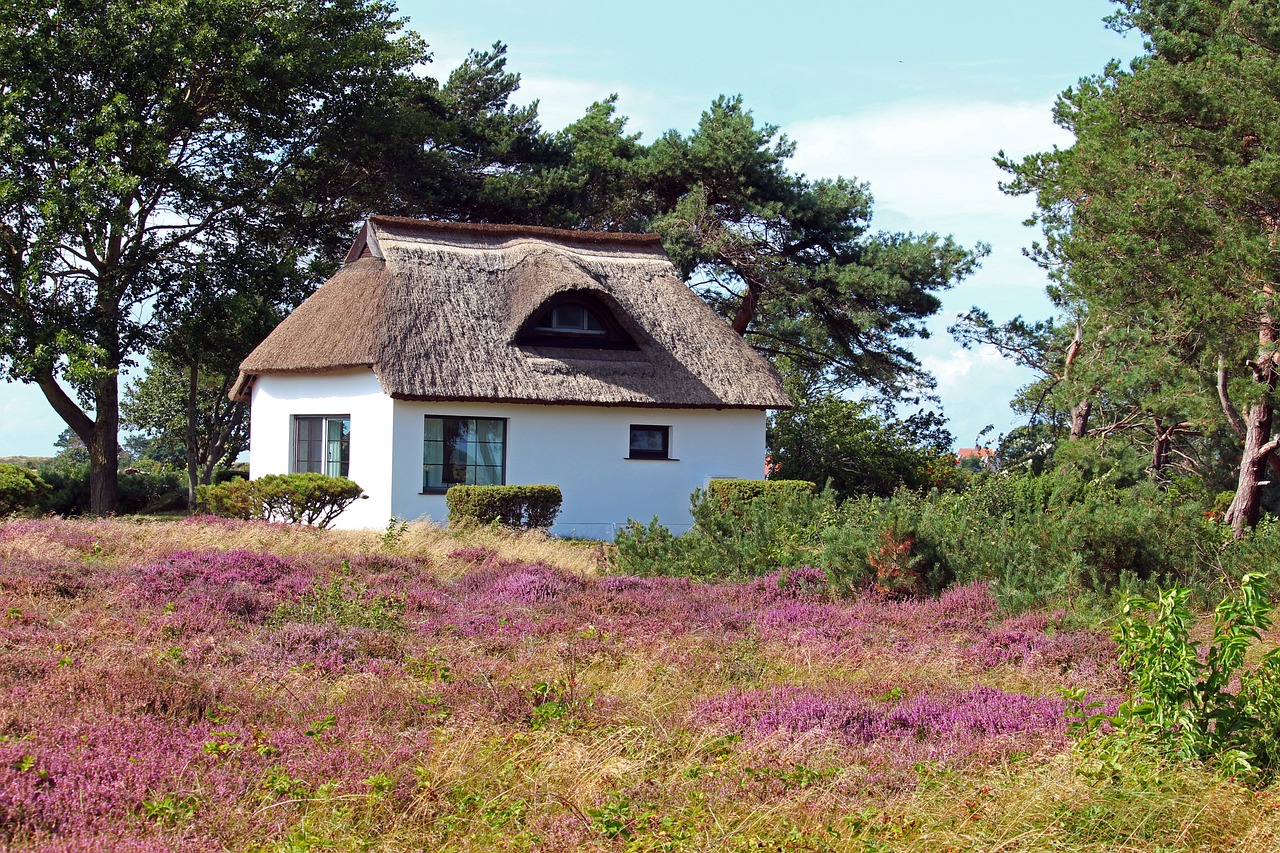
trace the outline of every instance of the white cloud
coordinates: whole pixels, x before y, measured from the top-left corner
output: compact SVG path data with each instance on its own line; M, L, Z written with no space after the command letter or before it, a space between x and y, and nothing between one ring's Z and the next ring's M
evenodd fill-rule
M845 116L826 117L798 122L785 128L788 135L798 143L794 166L812 177L846 176L869 181L879 209L889 209L916 219L1010 213L1018 221L1025 215L1026 201L1004 197L996 184L1005 177L991 160L1000 149L1014 156L1071 144L1071 136L1051 123L1051 102L996 103L992 102L916 102L895 103Z
M938 394L952 432L960 446L971 446L982 429L988 425L994 425L997 434L1007 432L1017 418L1007 404L1017 390L1032 379L1032 373L1004 358L994 347L987 345L968 350L935 338L918 348L921 365L936 377Z
M994 346L983 345L974 349L954 348L944 355L928 354L921 356L921 364L937 379L940 390L948 391L958 386L970 384L975 374L991 376L992 372L1003 373L1010 365Z

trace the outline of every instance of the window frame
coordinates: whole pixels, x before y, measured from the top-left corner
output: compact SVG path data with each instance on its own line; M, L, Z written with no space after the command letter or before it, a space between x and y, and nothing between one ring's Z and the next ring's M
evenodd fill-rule
M671 454L671 425L645 424L629 424L628 460L680 461ZM635 442L636 432L641 430L661 432L662 438L662 447L658 450L651 450L636 447Z
M446 464L443 450L448 446L446 423L452 421L493 422L501 424L501 458L498 466L499 482L492 485L506 485L507 453L509 430L509 418L466 415L449 415L426 413L423 417L423 426L422 495L443 495L451 486L474 484L466 482L450 481L444 479L444 469L448 467L456 467L457 463ZM441 420L441 459L439 463L429 463L427 458L428 440L427 422L431 419ZM442 469L440 486L429 485L429 464L438 464ZM491 468L496 466L473 464L463 465L469 472L481 467Z
M350 478L352 428L350 414L294 414L291 419L291 431L289 473L315 473ZM330 423L345 422L345 436L337 439L340 450L337 465L338 474L330 473L334 463L331 457L331 448L334 441L330 436ZM312 461L309 454L304 460L300 454L300 444L303 441L309 442L316 441L320 444L319 465L320 470L314 472L309 465ZM303 422L320 422L320 439L304 438L302 426ZM343 460L341 451L344 447L346 452Z

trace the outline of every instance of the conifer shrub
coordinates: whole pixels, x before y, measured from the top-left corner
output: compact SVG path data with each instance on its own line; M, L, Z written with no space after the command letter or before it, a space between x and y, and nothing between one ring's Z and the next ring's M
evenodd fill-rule
M213 514L231 518L300 523L326 528L348 507L365 496L358 484L345 477L332 477L316 473L299 473L284 475L269 475L253 480L234 479L214 486L200 486L199 501Z
M553 524L562 504L562 493L557 485L536 484L532 485L455 485L446 492L449 524L454 525L485 525L496 523L506 527L529 529L548 528Z
M0 463L0 515L7 515L35 510L41 500L47 496L51 490L49 485L34 472L20 466L6 463Z
M131 470L120 472L117 483L118 491L117 515L177 509L186 504L185 478L176 471L148 471ZM50 488L37 499L35 510L41 514L51 514L67 517L82 515L90 510L89 485L89 468L87 464L54 463L41 466L37 474Z

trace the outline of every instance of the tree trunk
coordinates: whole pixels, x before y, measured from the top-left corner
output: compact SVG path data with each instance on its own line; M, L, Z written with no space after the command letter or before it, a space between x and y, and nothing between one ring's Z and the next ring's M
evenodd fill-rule
M1069 440L1074 441L1086 436L1088 429L1088 423L1092 407L1091 398L1085 398L1071 408L1071 426Z
M94 388L98 404L95 418L90 418L59 385L50 369L35 374L35 381L52 407L86 446L90 462L90 511L96 516L112 515L118 507L118 428L119 423L118 380L115 373L98 381Z
M1242 417L1232 405L1227 392L1225 360L1219 357L1218 392L1227 418L1244 442L1236 494L1223 519L1232 526L1235 538L1240 538L1257 524L1260 516L1260 489L1269 482L1264 477L1270 459L1280 440L1272 437L1273 399L1278 380L1276 347L1280 334L1280 324L1265 306L1259 318L1259 341L1257 362L1249 362L1255 381L1264 389ZM1269 305L1275 296L1274 286L1269 283L1262 288Z
M1247 530L1255 526L1260 518L1260 488L1268 482L1264 478L1269 458L1276 447L1276 441L1271 438L1273 410L1269 400L1263 400L1250 406L1243 416L1246 432L1236 493L1224 519L1232 528L1237 539L1244 536ZM1273 374L1271 380L1272 388L1275 383L1274 371L1268 371Z
M1154 423L1154 437L1150 470L1153 477L1157 480L1161 480L1163 469L1168 463L1169 453L1172 441L1172 434L1175 427L1164 429L1162 417L1155 416L1153 419Z
M186 433L185 438L188 486L188 511L195 511L197 504L197 489L199 481L199 463L197 441L197 420L198 368L191 364L188 368L188 383L186 405Z
M90 513L96 516L114 515L118 507L118 479L119 449L118 445L119 413L118 377L114 371L95 383L95 397L96 409L91 434L85 439L88 450L90 463Z

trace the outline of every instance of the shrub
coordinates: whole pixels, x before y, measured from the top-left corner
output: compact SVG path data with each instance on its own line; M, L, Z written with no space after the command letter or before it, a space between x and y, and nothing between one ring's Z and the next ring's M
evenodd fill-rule
M215 486L200 486L199 499L212 513L232 518L303 523L325 528L353 503L364 496L359 485L344 477L332 477L316 473L300 473L284 475L269 475L253 480L234 479Z
M812 484L797 480L779 488L770 488L770 481L741 481L725 480L712 483L749 484L740 488L734 484L714 495L712 491L696 490L692 497L693 528L677 538L655 518L648 526L632 520L616 536L616 566L621 573L644 575L686 576L706 579L753 578L804 565L823 569L832 585L860 587L866 584L866 560L852 561L849 553L857 551L862 542L842 534L836 497L830 490L815 494ZM762 483L756 497L745 498Z
M508 527L529 529L550 527L558 514L562 501L562 493L557 485L514 485L502 486L458 485L450 488L446 494L449 523L457 525L497 523Z
M784 495L813 494L818 490L813 482L802 480L768 480L726 479L713 479L708 483L706 498L714 502L723 511L737 510L754 500L766 495L776 496L780 500L785 500Z
M36 508L39 502L51 492L50 486L35 473L19 466L0 462L0 515L7 515Z
M1120 666L1130 672L1135 694L1112 716L1101 714L1083 722L1096 747L1120 754L1135 747L1148 748L1181 761L1215 763L1231 775L1252 775L1262 782L1270 782L1280 761L1280 651L1268 652L1255 669L1244 668L1247 651L1270 625L1271 608L1265 575L1248 574L1242 579L1238 594L1225 596L1214 610L1214 627L1207 651L1202 653L1190 633L1195 620L1188 605L1189 590L1175 586L1151 599L1132 597L1124 600L1117 636ZM1110 724L1105 734L1100 723Z
M117 512L123 514L179 508L186 504L185 478L172 471L145 472L132 470L119 473ZM89 486L89 468L87 464L54 463L41 466L37 475L51 487L38 501L36 508L40 513L50 513L66 517L86 514L90 509Z

